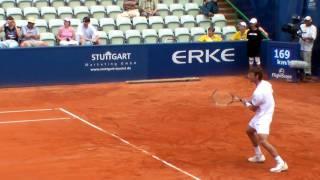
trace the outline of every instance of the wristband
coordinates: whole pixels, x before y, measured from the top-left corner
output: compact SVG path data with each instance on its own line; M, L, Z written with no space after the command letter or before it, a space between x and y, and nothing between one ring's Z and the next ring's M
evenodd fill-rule
M246 107L249 107L253 105L251 103L247 101L247 102L244 103Z

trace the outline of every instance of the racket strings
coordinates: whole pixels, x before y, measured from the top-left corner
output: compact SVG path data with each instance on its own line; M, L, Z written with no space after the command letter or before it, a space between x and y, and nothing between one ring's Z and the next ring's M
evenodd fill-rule
M233 102L233 95L227 92L220 91L216 91L212 94L212 98L216 105L225 106L226 106Z

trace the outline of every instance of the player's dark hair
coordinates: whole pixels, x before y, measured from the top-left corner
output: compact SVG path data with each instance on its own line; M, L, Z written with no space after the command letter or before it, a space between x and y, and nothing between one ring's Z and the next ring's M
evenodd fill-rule
M254 76L258 76L258 79L261 81L263 78L263 72L262 68L256 67L251 68L249 69L249 73L254 73Z

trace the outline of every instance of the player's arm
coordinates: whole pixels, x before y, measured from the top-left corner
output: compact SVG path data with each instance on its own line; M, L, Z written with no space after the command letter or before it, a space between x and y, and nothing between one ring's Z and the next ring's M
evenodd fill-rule
M254 106L252 102L252 101L244 99L241 99L241 101L245 107L254 112L258 109L258 106Z
M263 29L265 28L259 27L259 29L263 36L265 36L268 40L269 36L269 35L266 30Z

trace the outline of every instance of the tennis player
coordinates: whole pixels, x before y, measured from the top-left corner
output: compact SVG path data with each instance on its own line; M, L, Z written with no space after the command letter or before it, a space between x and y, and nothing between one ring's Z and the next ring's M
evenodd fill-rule
M246 132L250 139L254 147L255 155L249 158L248 157L248 161L254 163L261 163L265 161L265 157L260 149L260 145L268 151L274 158L276 162L276 166L270 169L270 171L275 173L284 171L288 170L288 166L286 162L282 159L274 146L269 143L268 138L273 115L275 106L275 102L273 96L273 91L272 86L268 81L262 80L263 76L262 68L253 68L249 70L248 77L250 81L256 84L256 87L250 100L244 100L242 101L246 107L255 112L254 116L249 123L249 125Z

